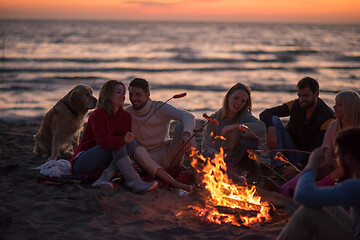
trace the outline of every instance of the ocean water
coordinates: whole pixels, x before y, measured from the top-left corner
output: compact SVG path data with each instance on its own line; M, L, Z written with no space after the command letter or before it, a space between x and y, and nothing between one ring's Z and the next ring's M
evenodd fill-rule
M238 81L250 86L252 90L253 112L256 117L264 109L296 98L296 84L303 76L312 76L320 82L320 95L329 105L333 107L335 94L340 90L351 89L360 92L360 25L288 24L212 23L117 22L93 21L50 21L0 20L0 119L12 121L17 120L40 118L63 96L77 84L86 84L92 87L97 97L101 84L110 79L122 80L127 86L133 77L142 77L150 82L152 99L164 101L176 94L187 92L186 98L171 100L170 104L189 111L199 118L205 113L210 114L220 108L223 97L228 89ZM128 97L125 104L130 104Z

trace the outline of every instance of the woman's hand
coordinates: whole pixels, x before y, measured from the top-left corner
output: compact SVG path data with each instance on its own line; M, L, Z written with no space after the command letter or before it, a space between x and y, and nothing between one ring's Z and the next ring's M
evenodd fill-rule
M325 154L325 148L321 147L312 151L312 153L311 153L307 164L304 169L312 168L317 169L320 165L320 164L324 162Z
M225 136L226 133L227 135L227 133L232 131L236 129L239 129L239 124L231 124L233 125L228 125L222 128L221 133L220 132L221 136Z
M127 132L125 136L124 135L124 140L125 144L126 144L130 143L133 139L135 135L135 134L131 132Z

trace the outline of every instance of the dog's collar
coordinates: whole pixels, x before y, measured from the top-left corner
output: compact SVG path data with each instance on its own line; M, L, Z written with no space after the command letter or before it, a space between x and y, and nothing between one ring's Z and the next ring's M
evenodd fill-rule
M68 103L64 100L63 101L63 102L69 111L76 116L77 114Z

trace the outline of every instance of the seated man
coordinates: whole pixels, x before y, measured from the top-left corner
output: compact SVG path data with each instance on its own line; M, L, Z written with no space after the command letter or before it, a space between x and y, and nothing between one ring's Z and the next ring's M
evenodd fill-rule
M196 146L195 138L184 147L183 146L190 138L195 126L195 120L194 116L186 111L178 109L168 104L164 104L160 101L152 101L150 98L150 91L148 82L144 79L140 78L134 78L129 85L129 97L132 105L125 109L132 115L132 132L135 133L135 138L139 146L135 149L134 158L137 163L150 174L159 178L173 187L189 191L191 190L191 186L179 182L172 178L166 171L181 165L183 161L184 152L190 149L191 145ZM174 120L178 121L175 130L173 139L170 141L169 134L170 122Z
M314 149L321 146L327 127L331 121L335 120L333 111L319 96L319 85L317 81L310 77L305 77L298 82L297 87L298 98L283 104L283 105L264 110L260 115L260 119L264 122L267 128L267 144L270 149L294 149L311 152ZM301 169L307 162L308 155L295 152L284 152L284 154L290 161ZM297 174L296 170L291 167L284 167L284 163L277 159L273 159L272 167L276 168L280 168L284 177L290 179ZM285 129L278 117L285 117L290 116L289 121Z
M348 179L341 182L337 185L329 187L316 187L315 180L316 168L320 165L324 158L324 148L319 148L313 151L305 168L301 176L295 192L295 198L299 203L303 204L294 214L291 220L278 237L278 239L312 239L312 237L329 240L334 239L360 239L360 140L360 129L356 128L350 128L339 133L335 140L337 162L339 166L344 172ZM350 214L344 210L341 206L350 207Z

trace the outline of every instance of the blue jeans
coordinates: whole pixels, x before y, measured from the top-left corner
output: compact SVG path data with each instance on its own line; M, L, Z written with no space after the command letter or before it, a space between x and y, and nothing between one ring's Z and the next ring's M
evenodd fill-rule
M102 168L106 168L116 156L120 152L119 156L117 157L115 161L119 160L126 156L132 156L137 145L136 141L134 139L133 141L124 146L114 150L107 150L103 149L98 145L84 152L77 158L75 160L73 169L75 174L91 174L96 172Z
M277 143L277 149L283 149L296 150L296 147L291 137L280 120L277 116L273 116L272 121L276 131ZM283 154L287 157L289 161L295 165L301 162L301 161L305 156L303 153L287 151L284 151ZM285 164L285 163L278 159L274 159L276 152L273 152L273 154L271 154L272 167L277 167L286 165Z
M342 239L360 239L358 236L353 235L353 225L352 220L350 216L345 210L340 207L333 207L311 208L300 206L297 210L292 216L291 220L282 231L276 240L284 240L289 239L294 240L313 239L314 236L317 239L335 239L333 240Z

